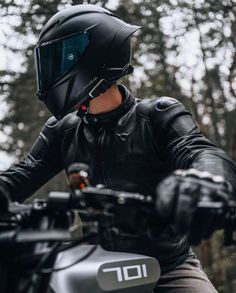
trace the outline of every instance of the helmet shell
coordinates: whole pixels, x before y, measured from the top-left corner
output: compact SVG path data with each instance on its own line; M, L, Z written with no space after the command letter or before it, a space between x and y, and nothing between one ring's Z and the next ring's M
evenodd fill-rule
M38 86L38 96L46 105L55 117L60 119L80 105L99 95L103 92L124 75L129 74L132 70L130 62L131 57L130 36L141 27L131 25L123 21L109 11L96 5L84 4L70 7L55 14L47 23L41 32L36 50L40 50L44 45L53 42L59 42L69 36L79 33L87 33L89 41L87 47L78 61L73 68L60 76L50 84L47 88L43 90ZM38 85L43 77L43 73L38 70ZM39 68L41 60L36 57L36 67Z

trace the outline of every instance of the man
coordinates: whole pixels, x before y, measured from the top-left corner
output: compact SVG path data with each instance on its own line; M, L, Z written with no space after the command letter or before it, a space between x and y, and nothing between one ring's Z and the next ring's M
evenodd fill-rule
M236 177L235 167L224 152L211 143L201 134L191 116L182 104L172 98L164 97L157 99L137 101L125 87L116 83L122 76L132 73L130 40L133 33L140 28L127 24L105 9L92 5L77 5L59 12L50 19L40 34L38 45L35 50L38 81L38 96L55 116L47 121L32 149L22 162L12 167L0 175L0 184L12 200L21 202L59 172L75 162L83 162L90 166L93 185L100 183L110 188L155 195L156 184L176 169L185 169L194 168L200 171L204 170L225 177L233 185ZM157 292L217 292L200 268L199 262L191 251L186 237L178 234L173 226L167 225L160 233L144 239L122 239L118 236L114 239L103 237L102 244L104 248L151 255L157 258L161 265L162 277L156 288ZM78 114L69 112L78 109Z

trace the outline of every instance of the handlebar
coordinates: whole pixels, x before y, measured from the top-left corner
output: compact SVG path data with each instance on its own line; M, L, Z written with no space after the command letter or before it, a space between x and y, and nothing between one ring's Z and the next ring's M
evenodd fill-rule
M46 231L32 224L35 220L39 222L43 217L47 217L56 221L63 215L64 218L76 212L83 216L88 221L84 225L87 231L93 231L93 235L98 234L99 230L97 226L100 219L104 220L105 217L110 218L116 213L116 209L124 208L128 205L128 208L144 208L152 214L155 214L155 201L152 196L122 191L118 191L110 189L106 189L101 186L94 187L88 186L80 190L76 189L73 194L66 192L50 192L46 200L36 200L31 204L26 205L14 204L10 203L8 214L0 218L0 245L3 243L30 243L44 241L84 241L75 234L72 227L68 232L68 227L59 226L52 227ZM234 230L236 230L236 201L229 201L227 204L222 202L215 202L202 200L197 203L196 210L215 210L225 216L224 226L220 228L225 229L227 236L226 244L234 241L232 235Z
M116 205L123 205L128 203L131 202L135 204L139 204L150 205L154 203L153 198L150 196L145 196L141 194L137 193L126 192L122 191L118 191L110 189L106 189L99 187L87 187L81 190L77 190L75 193L76 197L76 201L80 202L80 204L82 200L82 205L85 204L86 206L99 207L103 205L105 203L110 203Z
M151 209L153 205L153 200L151 196L145 196L139 193L123 192L110 189L106 189L99 187L87 187L82 190L76 190L73 196L70 192L50 192L46 200L36 200L31 204L24 205L16 203L11 203L7 214L2 215L0 219L0 245L3 243L25 243L45 241L68 241L83 240L76 238L76 233L73 233L73 227L69 231L63 227L50 229L45 231L35 225L35 222L39 223L43 218L47 217L53 219L68 215L69 212L71 215L75 212L84 215L91 220L90 224L86 223L87 230L92 229L95 234L98 233L92 224L92 221L96 221L101 215L106 216L112 216L112 208L119 206L124 206L131 203L136 206L144 205Z

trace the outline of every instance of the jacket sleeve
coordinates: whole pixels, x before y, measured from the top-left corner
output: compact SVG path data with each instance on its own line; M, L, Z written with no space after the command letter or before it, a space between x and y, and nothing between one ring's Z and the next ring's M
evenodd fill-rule
M189 112L185 108L183 104L172 98L167 97L163 97L159 99L154 99L149 107L146 104L146 113L149 117L150 122L152 126L159 150L162 157L173 165L174 169L185 169L194 168L201 171L207 171L215 175L220 175L230 182L236 191L236 165L228 156L226 152L216 146L202 134Z
M52 117L47 121L30 151L21 162L14 165L0 174L0 182L1 190L5 190L11 201L16 201L21 202L34 193L38 189L63 169L63 165L60 156L60 147L58 131L58 121Z

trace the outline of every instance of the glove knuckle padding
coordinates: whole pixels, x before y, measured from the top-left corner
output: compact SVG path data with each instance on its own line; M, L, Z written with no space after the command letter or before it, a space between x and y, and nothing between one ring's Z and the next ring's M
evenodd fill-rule
M201 174L192 170L179 172L180 182L182 181L179 188L178 199L176 206L176 220L175 222L178 229L184 233L190 231L189 239L192 244L197 245L202 239L209 238L214 231L222 226L222 213L220 213L214 209L200 209L196 206L199 201L208 202L218 202L227 205L227 193L231 190L230 186L226 181L222 180L209 173Z

